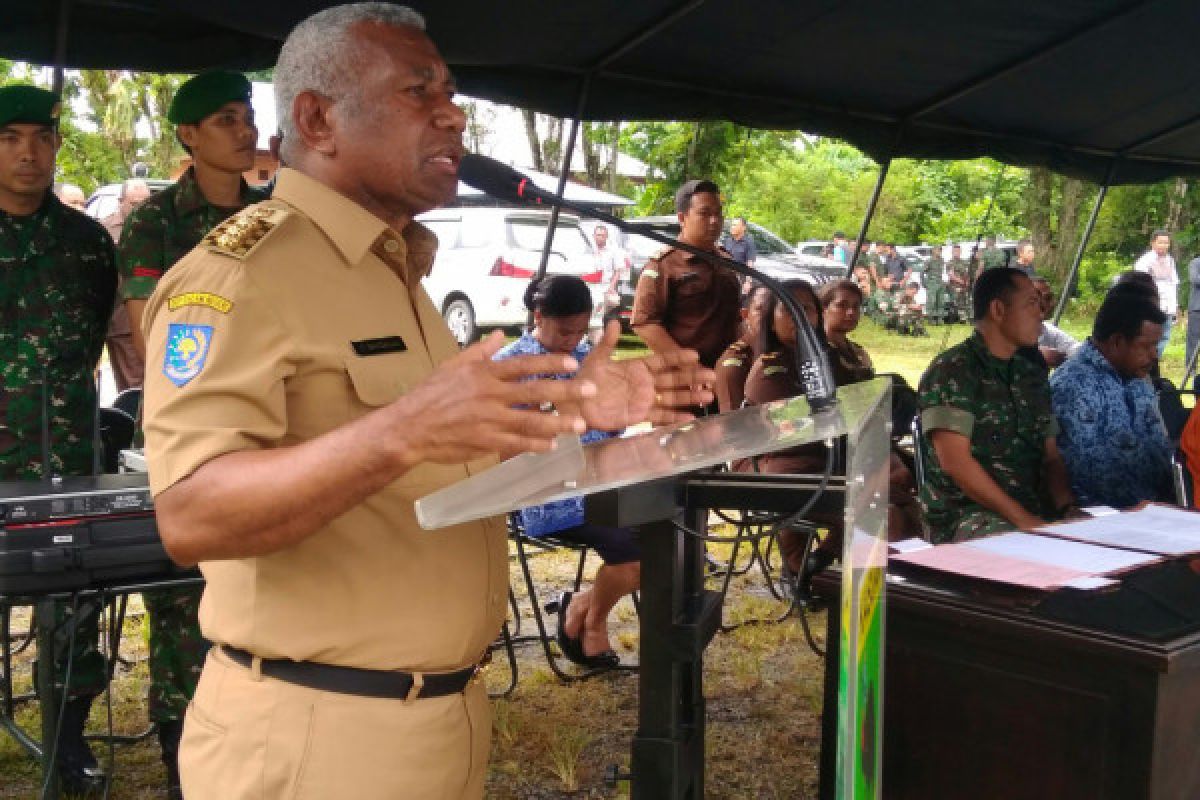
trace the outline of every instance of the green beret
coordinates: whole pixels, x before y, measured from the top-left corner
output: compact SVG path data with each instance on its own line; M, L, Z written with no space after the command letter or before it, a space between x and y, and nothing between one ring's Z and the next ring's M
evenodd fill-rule
M40 124L54 126L58 124L61 108L60 97L54 93L28 84L15 84L0 87L0 126L16 123Z
M175 124L196 124L228 103L237 101L249 103L251 99L251 83L245 76L236 72L215 70L198 74L184 83L175 94L167 113L168 120Z

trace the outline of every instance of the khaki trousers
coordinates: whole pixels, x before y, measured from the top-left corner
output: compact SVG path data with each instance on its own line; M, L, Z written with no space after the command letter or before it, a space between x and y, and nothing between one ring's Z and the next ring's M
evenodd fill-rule
M230 661L217 646L211 649L186 718L180 756L183 793L187 800L338 800L476 800L483 797L492 717L483 681L472 681L463 694L411 701L369 698L313 690L258 675Z

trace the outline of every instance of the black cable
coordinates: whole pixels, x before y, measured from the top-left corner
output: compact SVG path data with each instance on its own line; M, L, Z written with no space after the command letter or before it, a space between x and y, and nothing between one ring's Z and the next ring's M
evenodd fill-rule
M721 536L714 536L696 531L676 520L672 520L672 524L675 529L687 535L707 542L726 543L735 543L739 541L757 541L782 529L801 519L810 512L827 488L832 475L835 449L830 442L826 442L827 454L826 464L820 481L803 507L785 517L779 522L769 526L764 526L765 530L753 535Z
M110 607L106 598L106 591L101 589L100 600L102 609L108 610L108 622L106 634L104 638L104 656L106 660L106 671L109 678L105 686L105 699L107 723L107 739L108 761L103 798L109 800L112 786L115 780L116 766L112 700L113 668L109 667L115 663L119 645L121 631L117 627L117 611L115 604Z
M49 757L45 759L46 772L40 794L46 800L54 773L57 768L58 746L65 718L65 714L74 662L74 647L76 635L79 626L77 616L79 600L79 593L72 593L72 609L67 646L67 658L63 686L53 740L52 744L43 743L43 747L51 747ZM50 660L54 662L53 637L49 637L51 647ZM49 691L54 692L56 688L52 683ZM44 657L40 652L38 658ZM46 713L44 707L41 713Z

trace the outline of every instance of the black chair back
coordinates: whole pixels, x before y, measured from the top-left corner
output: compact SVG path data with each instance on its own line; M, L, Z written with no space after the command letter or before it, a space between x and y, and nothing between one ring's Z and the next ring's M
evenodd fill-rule
M120 450L131 448L136 428L134 418L120 409L103 407L99 409L99 437L102 449L100 462L105 473L116 473L118 470Z

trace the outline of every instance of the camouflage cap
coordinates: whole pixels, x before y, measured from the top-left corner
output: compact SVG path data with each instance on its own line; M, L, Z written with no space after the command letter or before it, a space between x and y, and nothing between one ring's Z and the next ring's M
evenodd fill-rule
M58 95L50 91L26 84L14 84L0 87L0 126L15 123L41 124L54 126L58 124L62 104Z
M691 197L697 193L708 193L719 194L719 189L716 183L710 180L703 179L701 180L690 180L680 186L675 195L675 208L677 213L684 213L690 205Z
M243 74L224 70L214 70L199 74L185 82L177 91L168 109L167 119L174 124L194 124L220 109L226 103L238 101L249 103L251 99L251 83Z

